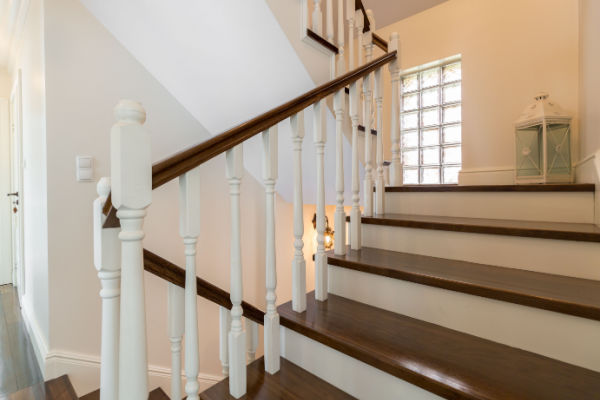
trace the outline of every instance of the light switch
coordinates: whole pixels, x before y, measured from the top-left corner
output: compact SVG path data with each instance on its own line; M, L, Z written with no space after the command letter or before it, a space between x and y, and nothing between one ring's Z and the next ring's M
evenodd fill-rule
M94 177L93 164L93 157L89 156L76 156L76 173L77 181L93 181Z

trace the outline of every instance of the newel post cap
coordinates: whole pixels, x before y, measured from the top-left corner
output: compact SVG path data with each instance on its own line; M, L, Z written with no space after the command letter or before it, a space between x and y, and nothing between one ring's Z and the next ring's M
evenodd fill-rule
M123 124L144 124L146 120L146 112L142 105L138 102L133 100L127 99L121 99L118 103L114 108L114 116L117 122Z
M107 198L109 194L111 189L110 182L110 177L102 177L98 182L96 187L99 197L106 199Z
M152 169L150 137L142 125L146 118L146 112L140 103L132 100L120 100L114 110L116 121L111 130L111 169L112 203L115 208L119 209L123 207L134 209L142 209L150 205L152 190Z

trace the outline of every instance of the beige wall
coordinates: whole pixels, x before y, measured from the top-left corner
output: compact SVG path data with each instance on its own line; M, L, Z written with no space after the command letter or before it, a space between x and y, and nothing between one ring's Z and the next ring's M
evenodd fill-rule
M587 157L600 149L600 2L596 0L580 0L580 92L580 141L581 157Z
M562 107L577 117L578 110L578 2L574 0L452 0L377 31L382 37L389 38L390 33L396 31L400 33L400 46L401 68L406 69L458 54L462 54L463 90L463 170L462 183L511 183L514 163L514 144L513 123L525 107L533 101L533 97L539 90L547 90ZM386 79L389 83L389 74L386 70ZM577 118L574 129L577 133ZM385 121L390 121L387 113ZM498 171L482 173L487 170Z
M12 84L11 83L11 78L6 68L2 67L0 67L0 98L4 98L6 99L9 97Z

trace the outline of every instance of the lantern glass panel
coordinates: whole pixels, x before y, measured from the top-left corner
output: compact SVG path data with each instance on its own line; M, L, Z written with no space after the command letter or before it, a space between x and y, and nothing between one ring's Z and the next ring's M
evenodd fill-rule
M541 153L542 145L542 136L543 132L541 124L530 127L517 129L516 136L516 149L517 171L517 176L522 177L527 177L542 176L542 157Z
M547 175L571 175L570 141L570 128L569 124L561 123L548 123L546 127L547 139Z

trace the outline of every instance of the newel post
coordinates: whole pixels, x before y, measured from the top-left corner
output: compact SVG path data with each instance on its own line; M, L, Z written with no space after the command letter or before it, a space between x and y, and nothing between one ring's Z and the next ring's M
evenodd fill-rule
M111 130L111 164L112 204L118 210L117 215L120 221L121 258L122 274L121 288L119 374L119 399L146 400L148 396L147 347L144 281L143 249L142 242L144 237L143 223L147 207L151 204L152 190L152 170L150 137L142 126L146 118L146 113L140 103L130 100L121 100L115 108L116 123Z
M392 158L390 168L389 180L391 186L400 186L403 182L403 171L401 155L400 124L399 118L400 112L399 95L400 97L400 65L399 42L399 36L397 32L391 33L388 49L389 52L397 51L396 59L390 62L389 69L391 76L392 95L391 112L391 128Z
M94 252L94 262L101 284L102 314L101 349L100 394L100 400L112 400L118 397L119 330L119 318L121 270L121 250L119 238L119 228L103 228L102 226L106 218L102 211L110 192L110 178L104 177L98 182L97 191L99 196L94 202L93 206Z

